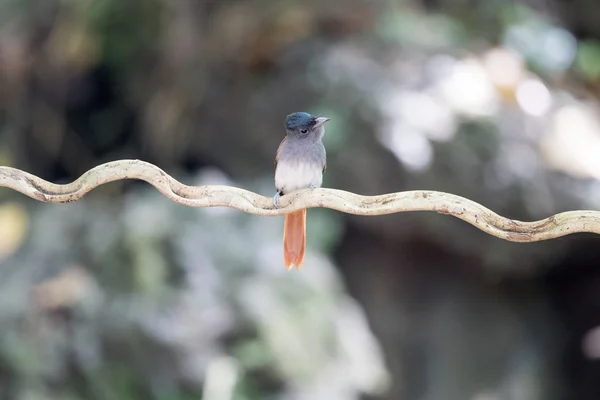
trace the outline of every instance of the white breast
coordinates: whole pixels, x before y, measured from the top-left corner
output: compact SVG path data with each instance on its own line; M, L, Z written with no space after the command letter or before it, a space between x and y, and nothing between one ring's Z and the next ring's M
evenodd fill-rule
M275 176L275 182L277 190L282 190L284 194L289 193L296 190L308 188L312 186L319 187L322 185L322 180L323 176L322 171L322 166L313 163L301 162L296 161L294 162L279 162L276 169Z

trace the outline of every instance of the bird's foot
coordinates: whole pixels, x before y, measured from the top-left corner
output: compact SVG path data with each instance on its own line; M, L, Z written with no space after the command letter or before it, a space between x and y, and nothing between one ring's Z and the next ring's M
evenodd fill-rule
M312 184L308 187L312 190L313 190L319 187L315 184Z
M273 197L273 206L276 208L278 208L278 204L277 204L279 199L281 195L281 192L279 191L277 191Z

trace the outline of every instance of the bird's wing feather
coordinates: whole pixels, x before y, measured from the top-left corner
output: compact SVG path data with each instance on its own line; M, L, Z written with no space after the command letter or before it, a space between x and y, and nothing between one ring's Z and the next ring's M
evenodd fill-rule
M280 151L285 142L286 142L287 136L285 136L278 147L275 158L274 164L276 169L278 164Z

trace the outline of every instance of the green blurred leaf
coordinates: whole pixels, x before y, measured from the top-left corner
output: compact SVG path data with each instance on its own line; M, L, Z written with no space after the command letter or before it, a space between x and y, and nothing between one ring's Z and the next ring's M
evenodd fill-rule
M581 42L578 51L576 61L576 65L587 80L597 80L600 76L600 42L592 40Z
M377 34L384 39L393 42L402 42L420 47L431 48L437 49L442 48L451 47L465 43L468 38L468 33L464 25L460 22L448 16L439 14L429 15L393 12L384 13L376 30Z

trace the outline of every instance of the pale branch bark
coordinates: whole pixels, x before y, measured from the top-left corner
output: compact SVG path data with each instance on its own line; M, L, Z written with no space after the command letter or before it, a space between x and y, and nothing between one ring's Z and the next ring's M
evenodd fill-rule
M454 216L467 222L490 235L513 242L532 242L551 239L574 233L583 232L600 234L600 212L586 210L563 212L539 221L523 222L505 218L471 200L447 193L432 191L411 191L372 196L364 196L340 190L322 188L301 190L281 197L277 209L272 206L272 199L240 188L225 186L189 186L181 183L154 165L140 160L120 160L100 165L88 171L75 181L64 185L54 184L21 170L9 167L0 167L0 187L7 187L40 201L50 203L66 203L78 200L94 188L110 182L127 179L136 179L148 182L166 197L177 203L194 207L229 207L252 214L268 216L283 215L304 208L323 207L351 214L369 216L411 211L430 211Z

